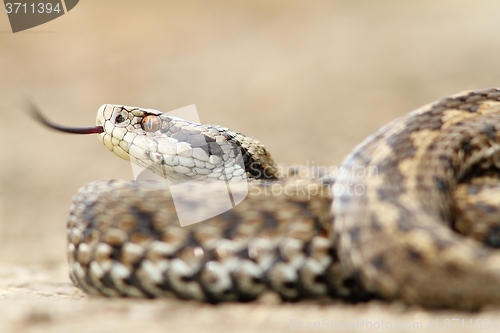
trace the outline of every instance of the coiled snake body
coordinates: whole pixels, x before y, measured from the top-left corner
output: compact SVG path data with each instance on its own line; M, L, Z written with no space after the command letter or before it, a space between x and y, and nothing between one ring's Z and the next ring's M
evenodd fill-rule
M153 110L104 104L99 110L96 127L77 129L51 124L35 110L36 117L46 125L59 130L81 133L98 133L100 140L119 157L129 159L177 183L194 178L174 201L168 188L158 189L140 182L116 180L91 182L80 189L74 198L68 220L68 253L71 279L81 289L91 294L138 297L174 296L212 302L253 300L268 292L276 293L285 300L327 296L357 301L375 297L432 307L471 309L500 303L500 254L493 247L500 247L500 222L496 214L499 196L495 184L500 166L500 88L458 94L425 106L386 125L357 146L344 161L335 179L319 174L308 180L293 175L281 180L276 166L263 146L256 140L221 127L191 123ZM204 206L205 201L227 191L229 184L233 196L241 192L246 198L234 207L198 223L181 227L173 202L182 202L196 215L218 205L217 199ZM208 183L209 192L200 189Z

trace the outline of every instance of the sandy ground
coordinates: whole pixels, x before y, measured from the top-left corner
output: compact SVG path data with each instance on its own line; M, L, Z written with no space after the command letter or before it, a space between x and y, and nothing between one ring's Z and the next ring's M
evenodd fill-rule
M349 321L343 330L370 329L356 320L390 323L394 332L398 323L421 322L415 331L433 331L428 325L437 320L440 328L445 328L445 319L465 319L463 332L479 330L469 327L469 320L499 319L500 311L486 311L477 313L433 312L374 302L365 305L327 304L233 304L217 306L173 300L152 301L91 299L73 288L67 276L65 258L65 220L71 198L78 187L93 179L132 178L130 166L112 155L94 138L50 132L34 123L23 111L27 93L53 119L68 125L93 125L97 109L103 102L148 107L168 111L194 103L203 122L221 124L255 136L264 142L280 164L338 165L353 146L384 123L417 107L444 96L464 90L500 85L499 2L495 0L459 2L451 0L388 1L283 0L219 1L99 1L85 0L63 17L25 32L12 35L6 14L0 14L0 182L0 332L165 332L238 330L243 331L285 331L299 327L301 323L330 320L334 323Z

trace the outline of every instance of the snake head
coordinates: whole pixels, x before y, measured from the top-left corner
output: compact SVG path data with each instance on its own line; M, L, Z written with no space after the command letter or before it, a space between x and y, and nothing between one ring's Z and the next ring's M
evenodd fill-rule
M32 104L29 111L37 121L50 128L67 133L86 134L98 134L98 139L114 154L139 166L148 169L156 174L173 181L200 180L242 180L248 177L259 179L276 179L277 169L269 154L260 142L250 137L220 126L195 123L154 110L120 105L104 104L97 111L96 126L84 127L71 127L56 124L50 121Z
M195 123L154 110L118 105L105 104L98 110L97 125L103 127L103 132L98 135L99 139L107 148L118 156L142 167L147 168L156 174L174 181L215 179L222 180L241 180L246 178L246 173L241 144L236 138L238 134L222 127Z

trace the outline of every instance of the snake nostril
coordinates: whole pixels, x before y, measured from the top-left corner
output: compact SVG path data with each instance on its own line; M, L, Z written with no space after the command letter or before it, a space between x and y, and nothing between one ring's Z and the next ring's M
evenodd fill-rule
M158 117L156 116L148 115L142 120L142 124L143 128L146 132L153 132L157 131L160 127L160 121Z
M121 114L120 114L116 116L115 121L118 124L124 122L126 120L124 116Z

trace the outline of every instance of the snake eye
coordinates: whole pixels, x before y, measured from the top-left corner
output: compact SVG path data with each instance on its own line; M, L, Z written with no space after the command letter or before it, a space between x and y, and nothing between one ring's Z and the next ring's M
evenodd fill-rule
M160 120L157 116L147 115L142 121L142 125L143 129L147 132L153 132L157 131L160 127Z

